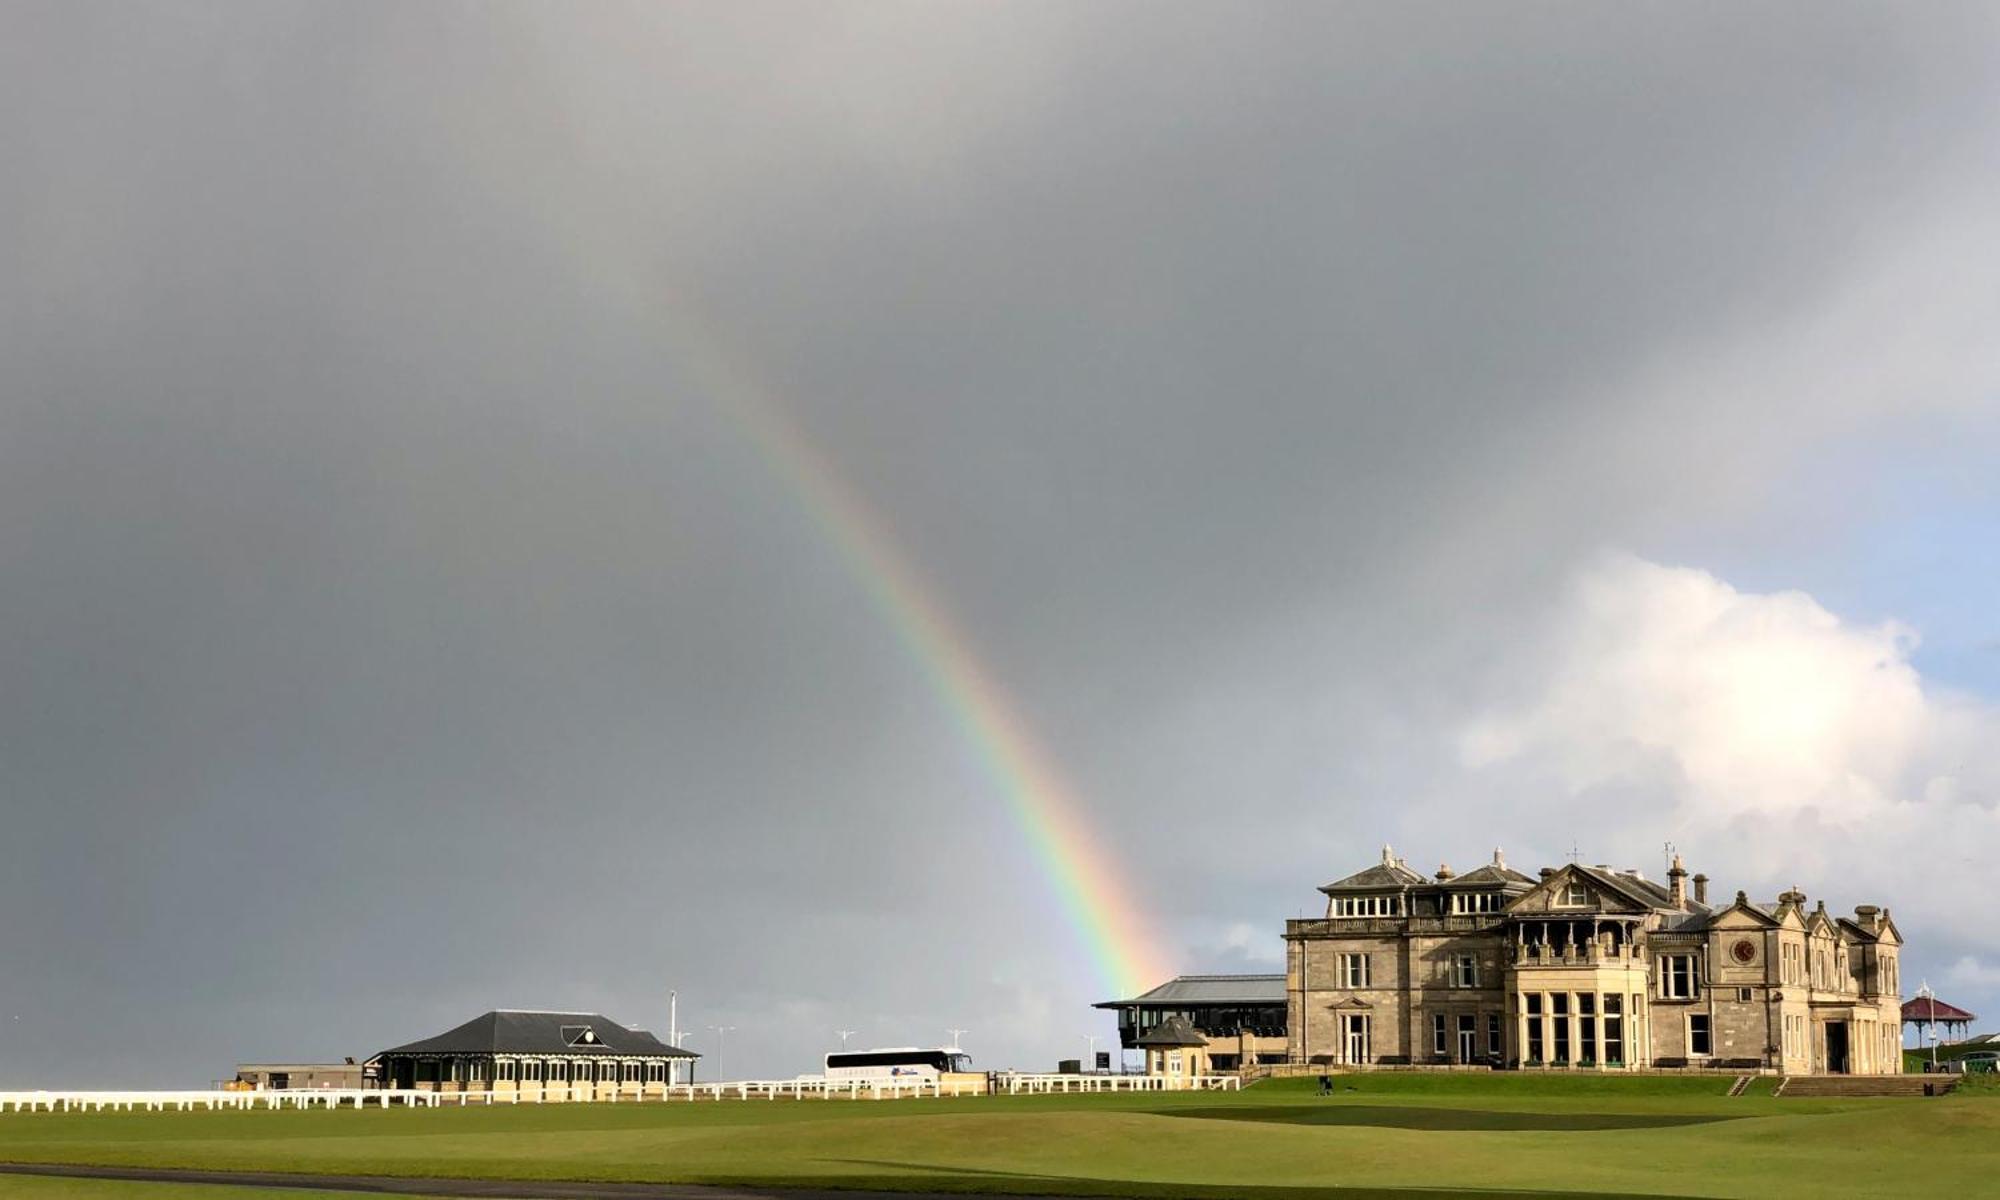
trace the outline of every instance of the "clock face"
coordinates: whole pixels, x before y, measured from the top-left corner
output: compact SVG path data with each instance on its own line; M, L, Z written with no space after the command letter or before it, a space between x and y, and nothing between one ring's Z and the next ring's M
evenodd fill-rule
M1756 956L1756 947L1754 942L1746 939L1736 941L1731 950L1732 956L1738 963L1747 964L1753 962Z

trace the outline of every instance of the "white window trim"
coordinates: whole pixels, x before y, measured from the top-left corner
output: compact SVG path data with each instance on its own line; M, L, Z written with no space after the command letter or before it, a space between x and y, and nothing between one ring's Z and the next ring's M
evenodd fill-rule
M1690 1000L1699 998L1701 987L1699 976L1699 962L1696 954L1686 953L1682 954L1664 954L1659 957L1659 978L1658 993L1660 998L1670 1000ZM1675 974L1673 964L1684 959L1687 963L1686 981L1688 989L1685 993L1677 993L1672 988Z

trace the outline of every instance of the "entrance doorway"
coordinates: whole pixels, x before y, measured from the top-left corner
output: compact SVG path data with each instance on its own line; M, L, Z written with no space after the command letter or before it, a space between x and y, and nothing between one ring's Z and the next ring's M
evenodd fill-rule
M1341 1017L1344 1055L1343 1061L1354 1064L1361 1064L1370 1062L1369 1016L1361 1014L1346 1014Z
M1850 1074L1849 1055L1848 1023L1844 1021L1830 1021L1826 1023L1827 1071L1833 1074Z

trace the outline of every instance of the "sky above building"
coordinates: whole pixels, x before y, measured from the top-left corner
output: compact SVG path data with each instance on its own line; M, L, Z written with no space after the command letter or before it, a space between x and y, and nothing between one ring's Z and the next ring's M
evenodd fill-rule
M1581 861L1660 871L1670 841L1720 894L1886 904L1911 945L1903 975L1976 1012L2000 1012L2000 948L1983 883L2000 851L2000 205L2000 23L1990 5L712 5L4 4L0 117L0 1084L202 1084L242 1061L370 1054L496 1007L581 1008L665 1032L669 988L698 1051L729 1025L726 1074L803 1073L845 1028L869 1044L941 1043L955 1027L980 1066L1044 1066L1083 1053L1122 970L1256 970L1281 961L1281 925L1391 842L1417 869Z

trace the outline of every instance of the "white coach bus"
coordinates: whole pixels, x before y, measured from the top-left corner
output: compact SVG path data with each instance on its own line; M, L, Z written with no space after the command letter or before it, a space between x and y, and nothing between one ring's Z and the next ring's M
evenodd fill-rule
M943 1074L967 1074L973 1071L970 1057L957 1049L905 1047L828 1053L825 1059L825 1077L830 1080L914 1080L935 1081Z

